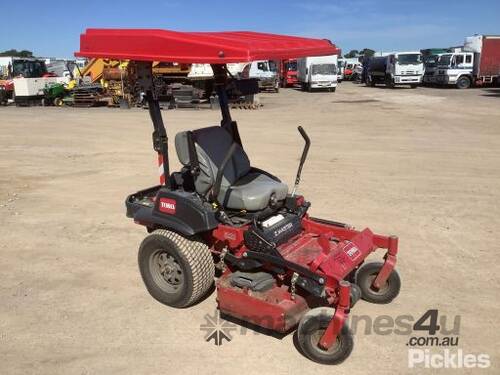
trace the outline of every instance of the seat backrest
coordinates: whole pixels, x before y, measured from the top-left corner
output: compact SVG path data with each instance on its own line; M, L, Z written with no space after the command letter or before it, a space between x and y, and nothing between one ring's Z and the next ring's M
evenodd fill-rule
M192 131L191 134L194 144L200 170L199 174L195 180L195 188L198 193L205 195L209 192L215 182L218 171L229 149L234 141L231 135L223 128L219 126L213 126ZM230 160L225 167L221 187L221 192L225 192L230 185L250 171L250 162L242 146L238 145ZM190 157L189 146L189 132L184 131L177 134L175 138L175 144L178 157L180 162L185 166L189 166L192 161Z

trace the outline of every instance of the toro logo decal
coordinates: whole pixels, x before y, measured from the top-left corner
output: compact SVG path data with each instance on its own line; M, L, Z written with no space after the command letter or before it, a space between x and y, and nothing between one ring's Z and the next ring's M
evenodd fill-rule
M164 198L160 198L159 206L159 210L162 212L169 214L175 214L176 212L176 202L174 199Z
M351 242L348 242L346 246L344 248L345 253L351 258L356 259L359 254L360 253L358 248Z

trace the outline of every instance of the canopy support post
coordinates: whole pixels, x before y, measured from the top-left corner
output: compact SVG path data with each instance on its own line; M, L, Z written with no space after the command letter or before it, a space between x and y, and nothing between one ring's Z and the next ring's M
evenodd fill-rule
M224 128L231 134L233 135L233 130L231 124L232 120L229 108L229 102L226 90L227 82L227 68L226 64L212 64L211 66L214 74L216 91L218 98L222 116L221 125Z
M137 80L141 91L145 93L145 97L147 101L149 110L150 117L152 121L154 130L152 134L153 148L158 154L158 160L160 184L169 187L170 185L169 176L168 141L166 130L163 121L159 101L154 89L152 69L152 62L136 62L137 72Z

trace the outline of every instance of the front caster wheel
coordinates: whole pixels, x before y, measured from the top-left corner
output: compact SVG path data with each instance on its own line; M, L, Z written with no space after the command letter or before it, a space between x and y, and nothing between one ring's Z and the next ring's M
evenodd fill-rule
M356 284L360 287L363 299L369 302L379 304L385 304L389 303L396 298L400 291L401 285L401 281L397 272L394 269L389 276L385 284L378 289L374 288L372 285L384 263L376 262L372 263L368 263L362 266L356 273Z
M142 278L151 296L162 303L174 307L186 307L195 303L204 296L213 283L215 270L212 256L208 247L203 243L194 239L187 238L167 230L155 230L144 239L140 247L138 257L139 267Z
M351 353L354 345L352 333L345 323L338 335L336 341L328 350L324 350L318 345L321 338L333 317L335 310L332 308L321 307L313 309L304 315L299 324L297 331L297 338L298 344L303 354L313 361L318 363L332 365L338 364L344 361Z

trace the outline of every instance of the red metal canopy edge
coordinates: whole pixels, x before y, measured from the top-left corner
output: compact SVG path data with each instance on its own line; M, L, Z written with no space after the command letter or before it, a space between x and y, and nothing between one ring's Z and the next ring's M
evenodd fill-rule
M87 29L80 37L80 51L74 54L79 57L107 58L142 61L157 61L187 63L201 63L220 64L272 59L278 60L311 56L333 55L338 53L336 46L328 40L244 31L224 32L181 32L157 29Z

